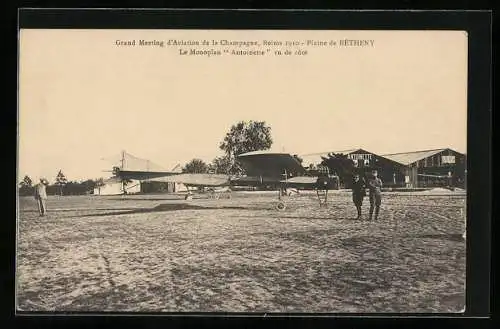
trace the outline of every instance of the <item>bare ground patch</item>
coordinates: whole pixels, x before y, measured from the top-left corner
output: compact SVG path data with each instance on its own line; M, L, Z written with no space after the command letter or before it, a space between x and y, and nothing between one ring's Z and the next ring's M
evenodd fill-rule
M194 200L189 203L173 198L138 196L124 198L74 197L48 199L49 216L38 218L34 199L20 199L19 229L17 261L18 309L24 311L127 311L320 312L457 312L463 308L465 295L465 241L460 237L464 229L464 198L445 196L384 196L380 220L376 222L356 221L349 194L334 194L327 208L319 208L313 195L297 196L290 200L286 211L278 212L273 209L274 196L255 196L246 194L227 200Z

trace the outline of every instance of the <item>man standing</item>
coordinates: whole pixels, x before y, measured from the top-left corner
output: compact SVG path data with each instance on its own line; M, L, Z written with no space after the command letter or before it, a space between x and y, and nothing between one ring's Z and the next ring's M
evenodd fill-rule
M370 202L370 220L372 220L374 209L375 211L375 219L377 221L381 203L381 194L382 182L380 178L378 178L378 174L377 170L372 170L372 177L368 181L369 194Z
M365 188L366 190L366 187L364 179L360 178L359 174L355 173L353 178L352 189L352 198L357 210L357 220L361 219L361 208L363 200L364 197L366 193Z
M43 178L41 178L39 183L34 187L34 197L38 204L39 212L40 216L44 216L46 212L46 198L47 200L46 186L49 183Z

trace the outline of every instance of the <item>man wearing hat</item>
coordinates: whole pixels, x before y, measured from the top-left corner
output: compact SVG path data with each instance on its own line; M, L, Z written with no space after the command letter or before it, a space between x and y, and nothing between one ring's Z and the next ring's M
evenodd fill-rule
M34 190L34 196L38 204L39 212L40 216L44 216L46 212L46 198L47 200L46 186L48 185L48 181L46 179L42 178L41 178L39 183L35 185Z
M359 177L361 176L357 173L355 173L353 177L352 188L352 198L357 210L357 218L355 219L361 219L361 210L363 199L365 195L365 190L366 188L364 179Z
M375 211L375 220L379 219L378 218L381 202L381 189L383 184L381 179L378 176L378 170L372 170L372 177L368 181L369 194L370 204L370 211L369 215L371 221L373 216L373 212Z

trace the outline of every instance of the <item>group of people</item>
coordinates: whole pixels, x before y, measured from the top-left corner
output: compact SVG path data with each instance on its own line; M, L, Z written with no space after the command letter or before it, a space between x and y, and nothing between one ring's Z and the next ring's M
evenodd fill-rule
M357 210L357 220L362 219L362 211L361 209L364 197L366 196L366 189L369 188L369 197L370 205L369 216L369 220L375 219L376 220L378 219L381 202L381 196L382 180L378 176L377 170L372 170L370 177L366 180L357 173L355 173L353 177L352 190L352 198Z

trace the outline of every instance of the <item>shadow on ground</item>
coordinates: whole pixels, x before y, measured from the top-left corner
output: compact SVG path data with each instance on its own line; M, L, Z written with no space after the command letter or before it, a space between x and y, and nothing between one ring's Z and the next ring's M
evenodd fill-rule
M251 210L255 210L250 208L235 206L207 207L195 205L184 203L178 203L174 204L162 204L157 206L153 208L135 208L130 210L122 211L116 211L104 213L91 214L85 215L72 216L73 218L90 217L97 217L110 216L123 215L143 213L160 212L174 211L183 210L207 210L222 209Z
M123 198L125 197L119 198L110 198L107 200L116 201L159 201L180 200L184 198L185 197L178 196L180 197L174 197L154 198L142 198L138 197L130 198Z
M131 211L136 209L138 208L130 207L126 207L122 208L89 208L89 210L96 211L116 210L117 211ZM72 212L77 211L82 209L75 209L69 208L67 209L49 209L50 213L68 212ZM35 209L32 209L28 210L23 210L24 213L39 213L39 211ZM82 216L77 216L80 217Z
M416 235L402 236L403 238L406 237L416 238L433 239L437 239L448 240L457 242L461 242L464 241L462 234L423 234L421 235Z

